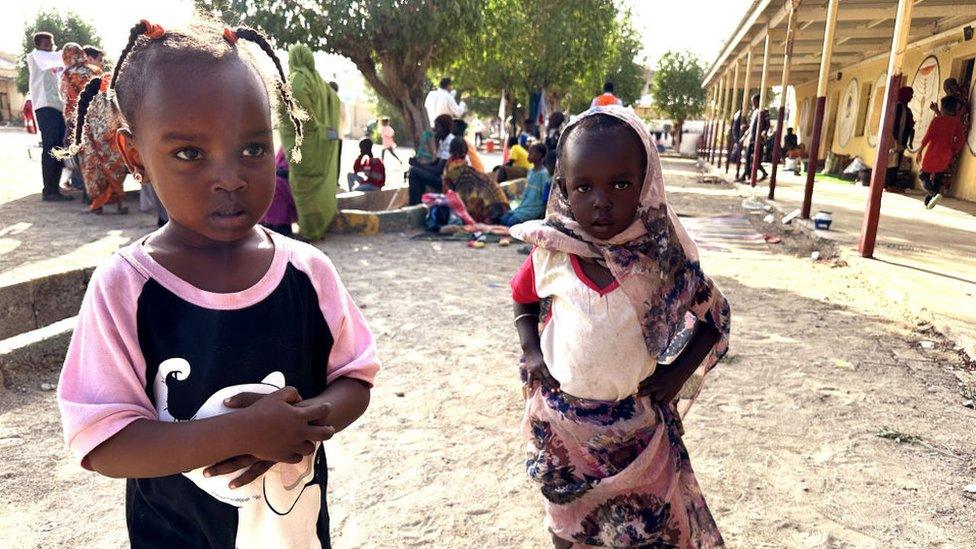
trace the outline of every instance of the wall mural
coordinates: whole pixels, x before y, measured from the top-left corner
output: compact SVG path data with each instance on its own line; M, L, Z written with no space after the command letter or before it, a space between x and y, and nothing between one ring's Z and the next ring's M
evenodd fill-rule
M853 78L847 87L840 101L837 124L837 138L839 147L846 147L853 136L857 121L859 103L860 85L858 79Z
M887 86L886 73L882 73L876 81L872 89L868 107L868 116L866 124L865 133L867 141L870 146L876 146L878 143L878 134Z
M922 61L915 75L912 85L914 96L909 106L916 120L914 147L910 149L916 153L920 147L922 139L935 115L929 106L933 102L938 102L941 94L941 74L938 59L934 56L929 56Z

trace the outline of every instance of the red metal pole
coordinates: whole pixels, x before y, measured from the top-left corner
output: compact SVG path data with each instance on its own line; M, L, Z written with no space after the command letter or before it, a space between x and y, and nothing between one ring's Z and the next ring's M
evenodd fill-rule
M904 77L900 74L895 74L890 79L886 95L884 115L877 146L875 161L873 167L866 212L863 218L861 236L859 244L859 252L864 257L873 257L878 225L880 217L880 208L888 161L888 152L893 146L893 129L898 90L903 86Z
M761 152L764 144L761 141L761 128L763 124L765 114L765 110L760 108L759 114L757 120L757 125L755 138L752 140L753 152L753 159L751 165L751 170L750 177L751 187L755 187L757 182L757 174L759 162L761 161Z
M801 209L801 217L809 220L811 207L814 182L818 159L826 100L826 96L818 96L814 114L814 122L811 140L806 176L806 181L804 193L804 197Z
M779 110L778 108L777 125L775 133L772 155L772 163L770 177L768 197L769 200L774 200L775 189L777 178L778 165L780 161L781 151L782 128L784 124L785 110L785 101L782 101ZM785 89L782 93L785 95Z

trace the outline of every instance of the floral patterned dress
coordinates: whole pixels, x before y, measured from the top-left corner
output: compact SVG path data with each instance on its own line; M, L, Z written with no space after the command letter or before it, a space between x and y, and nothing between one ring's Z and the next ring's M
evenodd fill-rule
M595 107L578 116L576 123L590 116L609 116L633 130L644 146L647 167L636 216L629 227L605 242L594 238L574 219L568 200L562 193L550 193L546 219L513 226L510 234L543 250L590 258L604 263L626 295L640 325L647 351L663 369L684 344L694 323L709 323L720 336L673 402L663 403L632 394L616 400L596 400L538 387L528 392L522 429L528 441L526 465L528 476L540 485L546 508L545 525L554 535L579 547L713 548L725 545L697 482L682 437L681 419L697 396L707 374L728 350L731 312L727 301L715 283L702 272L696 247L672 209L667 205L661 164L644 123L632 112L617 106ZM531 302L566 298L556 290L539 291ZM543 269L532 276L538 281L548 280L553 274ZM513 279L513 298L521 304L516 285Z
M85 120L84 141L79 160L87 192L91 201L91 209L95 211L107 204L123 202L125 197L123 185L127 170L116 141L116 134L121 125L120 117L114 103L107 93L110 80L107 75L102 78L100 91L90 102ZM120 211L125 211L124 207L120 207Z
M76 44L70 42L62 49L62 56L66 68L62 73L60 85L60 94L64 102L64 116L66 124L66 133L64 142L67 147L74 142L75 130L74 132L77 106L79 97L90 79L100 74L101 70L96 67L87 64L87 58L82 48Z

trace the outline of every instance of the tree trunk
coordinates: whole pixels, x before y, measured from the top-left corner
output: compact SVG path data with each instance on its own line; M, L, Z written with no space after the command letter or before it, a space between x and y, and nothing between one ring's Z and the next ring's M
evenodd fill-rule
M679 153L683 132L683 127L684 121L682 120L680 121L676 121L673 131L673 140L675 153Z
M350 58L377 94L398 108L410 132L415 144L419 144L421 133L431 127L424 107L426 75L429 59L416 63L407 63L391 59L382 64L382 80L378 74L376 64L370 56Z

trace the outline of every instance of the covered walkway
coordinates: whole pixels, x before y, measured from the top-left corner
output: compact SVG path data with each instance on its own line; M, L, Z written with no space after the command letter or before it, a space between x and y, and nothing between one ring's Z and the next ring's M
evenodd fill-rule
M905 84L915 88L915 98L909 105L917 121L915 142L907 156L913 157L934 114L928 105L942 96L942 80L951 76L963 84L969 97L976 95L973 76L976 59L976 41L973 30L976 25L976 0L755 0L709 70L703 83L710 97L702 156L727 170L728 126L733 113L739 108L749 116L748 97L753 93L761 94L761 108L774 107L781 123L774 123L776 144L782 143L781 129L792 126L809 152L808 165L820 166L829 155L845 158L860 157L869 166L881 165L882 169L874 170L871 189L859 209L861 215L858 248L863 257L873 256L880 215L888 215L889 195L885 194L885 209L881 209L883 177L893 120L893 91ZM970 130L969 143L962 153L948 195L976 202L976 131ZM801 210L804 218L823 205L820 189L811 170L804 182ZM776 198L776 184L784 178L773 168L767 195ZM976 239L973 229L952 228L969 234L971 241ZM774 85L793 93L772 94ZM927 215L919 204L914 216ZM785 100L795 95L795 109Z

